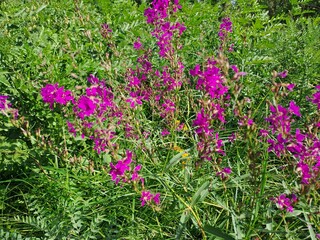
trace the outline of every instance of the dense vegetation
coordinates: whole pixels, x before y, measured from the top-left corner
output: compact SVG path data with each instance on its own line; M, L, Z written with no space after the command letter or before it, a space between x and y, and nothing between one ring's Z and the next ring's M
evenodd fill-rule
M310 1L287 1L280 9L278 1L239 0L235 1L134 1L76 0L32 1L0 1L0 239L315 239L320 238L320 183L320 18L317 14L318 5Z

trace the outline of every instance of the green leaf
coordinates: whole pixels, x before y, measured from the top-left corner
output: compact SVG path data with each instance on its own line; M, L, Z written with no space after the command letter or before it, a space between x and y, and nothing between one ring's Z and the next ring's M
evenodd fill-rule
M191 206L194 206L198 203L203 201L206 196L207 196L209 192L208 190L210 183L209 181L208 181L203 184L202 185L197 191L192 198Z
M169 162L166 167L166 171L167 170L178 163L182 158L183 160L182 155L190 150L191 149L186 149L188 150L185 150L175 155Z
M225 240L235 240L234 238L224 232L220 229L209 225L206 225L205 224L204 229L206 232L221 238Z

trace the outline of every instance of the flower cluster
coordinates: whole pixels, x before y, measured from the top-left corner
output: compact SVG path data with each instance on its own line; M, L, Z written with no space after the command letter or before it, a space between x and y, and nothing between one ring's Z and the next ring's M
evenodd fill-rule
M110 33L111 35L112 31L109 26L109 25L105 23L101 25L101 31L100 29L101 35L105 38L110 38Z
M78 96L73 96L70 91L65 91L63 87L59 87L58 84L49 84L40 90L44 102L49 103L52 109L55 102L64 105L70 102L74 105L72 113L74 118L74 122L67 121L67 126L70 133L75 137L79 132L83 138L87 137L94 142L94 149L99 154L102 152L111 152L112 156L116 156L115 150L116 146L111 141L116 135L115 128L123 122L123 113L114 101L114 95L104 80L100 80L95 75L89 75L88 80L91 86L87 87L82 95ZM142 167L141 165L134 165L135 162L132 159L133 153L127 149L125 158L117 161L117 163L110 162L110 169L109 173L114 184L125 183L132 183L136 185L140 182L142 183L142 205L150 204L152 200L155 204L160 204L160 194L153 195L149 192L144 190L144 179L138 174ZM0 103L1 110L11 106L6 103L7 97L2 97ZM132 137L132 128L130 124L126 122L125 126L127 135Z
M17 119L19 115L18 110L14 108L12 108L12 104L8 101L9 96L4 95L0 95L0 112L8 117L10 113L12 115L14 119Z
M225 168L223 168L222 171L217 172L216 175L218 176L223 180L225 180L228 176L229 175L230 175L232 171L231 168L227 167Z
M193 122L193 126L195 127L195 131L199 137L199 141L197 147L199 153L202 159L211 160L214 153L225 155L223 148L223 144L218 132L214 133L214 130L211 125L215 122L219 124L223 124L226 122L225 117L225 107L227 104L229 97L228 92L228 88L226 85L226 80L219 66L217 61L210 57L207 62L205 70L201 71L200 65L196 65L194 69L190 70L190 75L198 78L196 86L196 89L203 91L205 95L205 100L200 101L202 107L196 118Z
M159 193L155 194L153 194L148 191L142 191L140 200L141 202L141 206L144 206L146 204L152 204L152 202L157 205L161 204L160 203L160 195Z
M145 181L140 177L138 173L141 169L142 165L138 165L132 170L130 164L131 166L132 160L132 152L128 150L126 152L126 156L123 160L119 160L115 166L111 161L110 166L110 170L109 174L111 175L113 181L117 184L121 181L125 183L129 181L130 178L132 182L133 181ZM128 175L132 175L129 179Z
M228 88L225 84L225 80L223 74L222 76L221 69L217 66L217 62L213 59L208 59L207 64L205 71L201 71L200 69L200 65L196 65L194 69L190 70L190 75L198 77L197 86L196 84L196 89L205 91L205 92L209 94L212 99L220 99L228 92Z
M296 128L293 134L292 131L291 126L294 121L293 116L301 117L300 108L294 101L290 101L288 109L280 105L276 106L271 105L270 107L271 115L265 120L270 123L270 131L262 129L260 132L262 136L266 137L269 145L268 150L274 152L278 157L285 156L293 156L296 161L296 173L300 176L302 184L307 185L314 183L316 183L320 173L320 141L316 134L302 132L302 129ZM275 134L275 138L267 137Z
M232 21L231 23L230 18L224 18L223 17L222 22L220 25L220 29L218 34L221 42L225 41L227 39L228 33L232 33Z
M277 207L281 210L286 210L288 212L293 212L293 206L298 200L297 196L294 194L289 195L291 196L287 196L286 194L282 194L277 197L273 198L270 199L275 203L276 203Z
M285 70L282 72L277 73L277 76L281 78L286 78L288 73L288 70Z
M308 99L314 104L317 105L319 111L320 109L320 85L318 85L315 87L317 90L318 91L311 96L313 97Z
M145 15L147 18L147 23L152 24L155 28L152 34L158 40L157 44L160 50L159 55L164 58L166 58L172 55L174 51L172 43L174 33L177 32L179 37L187 28L182 24L178 22L172 24L168 21L164 20L169 16L170 4L170 0L154 0L152 3L152 7L145 10ZM174 13L175 12L182 7L179 4L179 0L174 0L172 8Z
M139 175L139 171L140 171L142 167L141 165L137 165L134 167L132 167L133 162L132 157L133 153L127 149L126 153L126 157L123 159L118 161L117 164L110 163L110 171L109 173L113 181L117 184L121 181L123 182L121 183L127 183L132 182L137 183L141 182L142 183L142 187L144 190L144 179ZM141 206L143 206L147 203L149 205L153 202L154 204L159 205L160 203L160 193L155 194L151 194L150 191L147 191L143 190L142 189L140 201L141 199Z
M69 102L75 101L71 91L69 90L64 91L64 87L59 87L58 83L54 83L56 84L48 84L44 87L41 90L41 95L43 99L43 101L50 104L50 108L53 109L53 105L54 103L58 103L62 105L66 105Z
M218 165L221 163L221 159L214 156L215 154L226 155L223 142L219 135L219 131L223 129L226 122L226 110L230 105L230 95L229 90L233 90L231 87L236 85L240 77L247 74L244 72L240 72L236 65L230 65L226 57L220 52L217 58L209 58L202 70L200 65L198 64L192 69L191 69L189 74L197 79L196 88L204 93L203 99L199 101L201 108L193 122L194 127L199 140L197 144L197 148L200 158L211 161L215 165L216 173L222 180L225 180L231 172L231 168L222 168ZM220 26L219 36L222 43L221 47L227 42L228 34L232 32L232 23L229 18L224 18ZM241 119L241 123L251 125L253 124L253 120L246 116ZM229 70L230 68L234 73L233 77L228 80ZM217 126L214 129L213 126Z
M227 17L222 19L222 23L220 25L220 29L218 34L220 41L220 45L219 50L222 51L226 46L229 39L229 33L232 33L232 23L230 19L230 18ZM234 50L234 44L232 44L228 47L228 51L231 52Z

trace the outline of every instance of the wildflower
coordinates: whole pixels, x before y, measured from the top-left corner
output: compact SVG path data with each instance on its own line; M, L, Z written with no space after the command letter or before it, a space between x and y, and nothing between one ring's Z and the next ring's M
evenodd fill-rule
M301 177L301 183L305 184L309 184L309 180L312 176L311 177L310 170L308 164L307 164L302 161L300 161L297 165L296 171L300 173Z
M113 182L114 180L117 185L121 179L122 180L126 181L125 176L125 172L130 170L130 165L132 161L132 151L131 153L128 149L126 152L126 158L122 160L119 160L115 166L111 161L110 166L111 169L109 173L111 175ZM140 170L138 167L136 170L136 172Z
M166 128L162 130L161 134L162 136L166 136L170 134L170 133Z
M144 206L147 202L147 204L151 204L152 202L152 201L157 205L161 204L160 203L160 193L154 194L150 193L150 191L142 191L140 200L141 202L141 206Z
M232 32L232 21L231 23L230 18L224 18L223 17L222 22L220 25L220 30L218 34L221 41L224 41L226 38L228 34Z
M133 47L134 45L134 49L139 50L142 48L142 42L141 44L140 39L139 37L135 43L134 41Z
M73 124L71 122L67 121L68 131L74 135L75 138L76 136L76 129L75 129Z
M288 70L285 70L282 72L277 73L277 76L281 78L286 78L288 73Z
M170 99L166 99L165 101L166 102L162 104L162 106L164 109L164 113L161 114L162 117L164 117L169 113L173 113L175 110L175 106L174 101L173 103Z
M141 169L142 167L141 165L137 165L134 169L133 173L131 177L132 182L133 181L137 181L141 179L141 178L138 173Z
M294 91L293 90L295 86L296 85L292 83L287 85L287 89L290 91Z
M7 100L9 97L4 95L0 95L0 110L5 110L10 107L10 103L7 102Z
M317 105L319 111L320 109L320 85L317 85L316 88L318 91L316 93L312 95L312 98L308 98L309 101L310 99L312 103L316 105Z
M0 96L0 112L7 116L9 115L7 114L12 114L13 118L16 119L18 118L19 112L18 114L18 109L13 108L10 106L12 106L10 102L8 100L9 96L1 95Z
M296 105L294 101L290 101L289 107L289 111L291 112L295 115L299 117L301 117L300 109L298 105Z
M89 83L94 84L98 84L99 83L99 79L92 74L91 73L87 79Z
M106 38L110 37L110 35L112 31L108 24L105 23L101 25L101 29L100 32L103 37Z
M231 68L235 73L234 78L233 76L233 80L235 80L239 79L240 76L244 76L248 74L245 72L239 72L239 70L237 66L236 65L232 65L230 66Z
M293 212L293 210L294 210L292 205L298 201L298 200L295 194L291 194L291 198L287 197L287 195L285 194L281 194L281 195L275 198L271 198L271 199L277 206L280 210L284 210L284 209L288 212Z
M208 115L204 113L204 109L203 108L200 110L202 111L197 114L197 118L193 121L193 126L195 126L197 127L196 132L198 134L204 133L207 134L211 134L212 132L213 131L209 128L210 126L209 117Z
M81 96L78 101L77 107L81 110L79 111L78 112L78 116L82 119L87 116L91 116L94 112L96 108L96 105L93 100L86 96Z
M141 101L143 98L143 96L139 96L138 92L130 92L130 98L127 99L126 102L130 103L130 107L133 108L137 107L135 106L138 105L142 105L142 101Z
M71 91L68 90L64 91L64 87L59 87L58 83L54 84L48 84L44 87L41 90L41 95L43 99L43 101L50 104L50 108L52 109L53 108L53 104L56 102L62 105L66 105L69 101L73 101L74 98L73 97Z
M254 123L253 119L252 119L245 115L246 116L244 116L240 119L238 123L240 127L241 126L252 126Z
M223 168L222 171L217 172L216 175L217 176L218 176L223 180L225 180L226 179L228 175L230 175L232 171L231 168L227 167L225 168Z

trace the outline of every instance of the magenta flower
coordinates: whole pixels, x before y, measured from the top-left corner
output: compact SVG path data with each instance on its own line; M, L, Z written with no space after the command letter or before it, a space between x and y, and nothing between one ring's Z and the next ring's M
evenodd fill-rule
M223 17L222 22L220 25L220 30L218 34L221 41L224 41L227 37L228 33L231 33L232 31L232 21L231 23L230 18L224 18Z
M6 100L10 97L4 95L0 95L0 110L5 110L10 107L11 104Z
M289 107L289 111L293 113L295 115L299 117L301 117L300 108L298 105L296 105L294 101L290 101Z
M134 41L133 47L134 45L134 49L139 50L142 48L142 42L141 44L140 39L139 37L135 43Z
M0 96L0 113L4 114L4 115L8 116L8 114L12 114L13 118L16 119L18 118L19 114L18 109L12 108L10 107L12 106L10 102L8 100L9 96L1 95Z
M41 95L43 99L43 101L50 104L50 108L52 109L53 108L53 104L56 102L62 105L66 105L69 101L73 101L74 99L72 95L71 91L68 90L64 91L64 87L59 87L58 83L54 84L48 84L44 87L41 90Z
M169 113L173 113L175 110L175 103L170 100L171 99L166 99L164 103L163 102L162 106L164 109L164 114L163 112L162 117L164 117Z
M96 105L93 100L86 96L81 96L78 101L77 107L81 110L79 111L78 112L78 116L82 119L87 116L91 116L95 111L96 109Z
M204 109L203 108L200 110L202 111L197 114L197 118L193 121L193 126L197 127L196 128L196 133L199 134L204 133L208 135L212 133L212 130L210 128L209 116L208 115L204 113Z
M112 35L110 35L112 31L108 24L105 23L101 25L101 30L100 30L102 37L107 38L111 36Z
M309 180L312 176L311 177L309 165L305 163L302 161L300 161L297 165L297 172L299 172L301 176L301 183L304 184L309 184Z
M162 130L161 134L162 136L166 136L170 134L170 133L166 128Z
M153 200L156 205L159 205L160 203L160 193L158 193L154 195Z
M271 199L277 206L280 210L284 210L284 209L288 212L293 212L293 210L294 210L292 205L296 203L298 200L295 194L291 194L291 198L287 197L287 195L285 194L281 194L281 195L275 198L271 198Z
M293 90L295 86L296 85L292 83L288 85L287 84L287 88L289 91L293 91Z
M134 169L133 173L131 177L131 180L134 181L139 181L141 178L138 173L140 171L142 167L141 165L137 165Z
M312 98L308 98L313 104L317 105L319 111L320 109L320 85L317 85L316 87L317 91L316 93L312 95Z
M135 108L137 104L138 105L142 105L142 102L143 96L139 96L138 92L130 92L130 98L127 99L126 102L130 103L130 107L133 108Z
M110 165L110 169L111 167L109 174L111 175L113 182L114 180L116 184L118 184L120 180L126 181L125 174L126 171L130 171L130 165L132 161L132 151L131 153L128 149L126 152L126 158L122 160L119 160L115 166L111 161ZM138 169L135 171L138 171L139 167Z
M283 72L280 72L276 75L281 78L286 78L288 73L288 70L284 70Z
M71 122L67 121L68 131L73 134L74 137L76 137L76 130L74 126Z
M91 73L87 79L89 83L94 84L98 84L99 83L99 79L92 74Z
M150 191L142 191L140 200L141 202L141 206L144 206L146 204L152 204L152 200L156 205L158 205L160 204L160 193L155 194L151 194Z
M217 172L216 175L217 176L218 176L223 180L225 180L228 176L229 175L230 175L232 171L231 168L227 167L225 168L223 168L222 171Z

